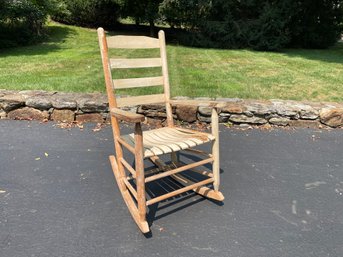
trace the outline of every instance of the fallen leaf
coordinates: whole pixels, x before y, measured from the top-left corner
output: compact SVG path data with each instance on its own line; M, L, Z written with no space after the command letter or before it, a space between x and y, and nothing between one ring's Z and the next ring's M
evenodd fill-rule
M84 124L78 123L75 125L81 130L83 130L84 126L82 125Z
M5 190L1 190L0 188L0 193L6 193L6 191Z
M64 129L69 129L73 127L73 124L71 123L60 122L62 123L59 123L55 126L59 126L57 127Z
M46 151L44 154L47 158L49 155Z
M37 161L41 159L42 158L38 157L34 159Z
M101 130L103 126L101 123L97 123L94 129L92 129L93 132L97 132Z

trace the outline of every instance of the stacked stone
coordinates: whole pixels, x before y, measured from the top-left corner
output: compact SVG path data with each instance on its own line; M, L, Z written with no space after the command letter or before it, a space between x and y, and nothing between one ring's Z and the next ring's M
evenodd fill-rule
M279 126L316 127L325 125L334 128L343 126L343 103L326 103L302 102L287 100L271 100L267 101L257 100L247 100L227 98L219 98L215 99L203 98L192 99L185 97L179 97L175 99L185 101L190 100L195 100L199 102L199 105L189 104L181 104L173 106L173 115L176 120L189 123L196 122L202 122L209 123L211 120L211 112L213 103L215 100L219 116L219 121L223 123L230 123L236 125L244 124L253 125L262 125L267 124ZM18 91L0 90L0 119L14 119L37 120L41 121L50 120L62 122L94 122L101 123L109 120L109 116L108 104L106 95L97 93L90 94L72 93L65 93L41 91ZM158 105L157 104L125 108L127 110L145 115L149 123L154 123L157 125L162 125L166 118L166 111L164 105Z
M176 99L185 101L190 100L194 100L199 101L199 106L193 105L175 105L173 111L176 119L186 122L191 123L196 121L210 123L211 119L212 104L205 104L206 101L211 102L216 101L217 103L220 123L230 123L236 125L244 124L253 125L262 125L267 124L279 126L306 127L316 128L324 125L335 128L343 126L343 104L339 103L327 103L301 102L289 100L247 100L227 98L216 98L218 99L202 98L191 99L184 97ZM137 112L149 117L154 117L156 110L160 109L159 119L163 119L162 111L164 107L146 105L139 108Z
M98 93L92 94L68 93L64 93L41 91L8 91L2 90L0 93L0 117L3 118L25 120L37 120L41 121L50 120L62 122L97 122L102 123L107 119L108 113L108 105L106 96Z

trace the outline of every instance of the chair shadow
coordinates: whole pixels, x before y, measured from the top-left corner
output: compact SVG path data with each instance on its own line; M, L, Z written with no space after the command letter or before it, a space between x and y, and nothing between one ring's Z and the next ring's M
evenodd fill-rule
M203 197L191 190L186 192L169 198L149 206L148 205L147 221L150 227L153 225L154 221L161 219L180 211L184 209L197 204L206 200L218 206L223 206L224 203L209 198ZM155 181L150 182L146 187L146 191L149 197L154 198L166 194L184 187L180 182L173 178L169 176ZM184 171L179 174L181 174L188 179L194 182L200 181L206 178L206 176L196 173L189 171ZM192 162L202 160L196 156L186 153L180 152L180 156L186 157L188 159ZM153 236L151 231L143 236L147 238L151 238ZM209 165L204 165L207 169L211 170L211 164L207 164ZM195 200L191 200L195 196L201 197ZM213 188L211 184L208 188ZM220 171L222 173L224 172L221 168ZM162 211L161 215L158 213Z
M204 197L199 198L195 200L190 200L194 197L198 195L192 191L188 191L186 192L154 204L148 207L147 220L149 226L153 226L153 222L166 217L182 210L189 207L197 204L206 200L208 200L215 204L219 206L224 206L224 202L220 202ZM164 178L150 184L146 189L148 195L152 198L174 191L183 187L178 181L172 178ZM159 214L160 211L163 211L163 213ZM183 173L184 176L187 173Z

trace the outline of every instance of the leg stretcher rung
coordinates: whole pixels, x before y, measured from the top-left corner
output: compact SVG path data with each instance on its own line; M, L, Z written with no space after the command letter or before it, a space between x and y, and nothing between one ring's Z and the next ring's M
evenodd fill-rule
M208 184L213 182L215 180L212 178L208 178L208 179L201 181L185 187L179 189L169 193L153 198L147 201L146 204L148 206L156 203L166 199L183 193L198 187Z
M193 168L188 168L188 170L189 170L196 173L206 176L211 177L213 177L213 173L205 170L200 170L195 167ZM180 162L175 164L175 165L179 167L182 167L184 164L185 166L185 164L181 162L180 164Z
M202 155L208 157L212 157L213 155L204 151L202 151L197 149L187 148L189 149L184 149L181 151L190 152L195 154Z
M223 201L224 199L224 197L222 193L218 191L216 191L206 186L200 186L193 189L192 190L196 193L203 196L219 201ZM192 183L195 183L181 174L175 174L171 176L173 178L180 183L184 185L184 186Z
M213 158L209 158L198 162L185 165L175 169L170 170L169 169L164 167L168 167L167 165L163 165L161 168L161 169L165 169L167 170L162 173L161 173L145 178L145 183L149 182L174 174L190 169L195 167L203 165L209 163L213 161Z
M120 161L124 166L131 174L133 178L136 178L136 172L132 166L125 160L122 158L121 157Z
M135 154L135 150L134 147L133 147L124 140L123 139L119 137L118 139L117 139L120 144L122 145L132 153Z
M137 192L133 187L129 181L125 178L123 178L123 181L126 186L135 198L137 201Z

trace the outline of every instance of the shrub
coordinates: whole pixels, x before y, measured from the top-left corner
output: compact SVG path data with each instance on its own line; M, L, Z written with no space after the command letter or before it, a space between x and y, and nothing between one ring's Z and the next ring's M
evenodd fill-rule
M174 27L178 27L180 28L184 26L189 29L194 29L194 26L196 26L202 21L206 20L209 13L211 9L211 1L205 0L164 0L159 7L159 12L162 17L162 19Z
M259 50L277 50L287 46L310 48L326 48L334 44L337 40L342 32L343 8L342 0L306 0L302 1L292 0L247 0L243 1L231 0L165 0L160 7L160 12L168 23L184 28L189 33L183 33L180 39L182 43L198 46L226 48L236 48L249 47Z
M29 44L36 41L43 36L43 26L46 20L48 12L43 7L38 4L31 1L25 0L20 1L0 0L0 48L10 47L18 45L22 45Z
M81 26L92 27L96 27L101 26L109 28L113 28L117 22L119 14L119 4L113 0L60 0L59 3L66 7L55 14L51 17L55 20L63 23Z
M343 6L343 2L340 0L305 0L296 2L295 7L297 11L293 16L289 28L291 35L291 45L306 48L326 48L336 43L342 32Z

